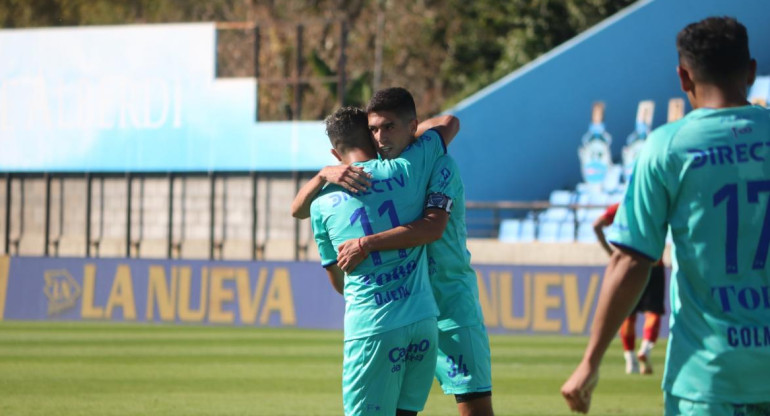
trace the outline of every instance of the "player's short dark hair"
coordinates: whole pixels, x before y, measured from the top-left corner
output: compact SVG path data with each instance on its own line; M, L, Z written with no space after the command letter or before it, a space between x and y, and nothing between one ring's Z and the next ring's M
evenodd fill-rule
M344 153L353 148L359 148L368 146L372 146L368 124L367 114L363 109L356 107L341 107L325 119L326 132L333 147L340 153Z
M749 68L751 59L748 43L748 36L746 28L733 17L710 17L698 22L690 24L680 31L677 36L677 46L680 62L684 61L692 72L693 80L720 85L732 80L736 77L743 75Z
M411 94L406 89L399 87L392 87L377 91L370 100L366 108L367 113L382 111L387 111L395 113L401 120L410 121L416 118L416 108L414 100Z

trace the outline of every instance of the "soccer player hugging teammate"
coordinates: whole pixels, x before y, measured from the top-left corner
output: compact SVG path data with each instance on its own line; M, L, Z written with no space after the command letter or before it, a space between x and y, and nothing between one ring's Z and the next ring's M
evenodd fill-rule
M449 155L445 155L435 164L428 188L429 198L423 218L411 223L342 243L338 248L338 264L343 270L352 271L372 252L407 248L428 244L427 249L431 287L440 311L438 319L438 355L435 375L445 393L455 397L459 414L463 416L492 416L491 383L491 367L489 343L478 298L476 275L470 264L470 254L466 247L465 201L463 184L455 162ZM414 101L410 93L402 88L388 88L376 92L367 106L369 124L380 156L385 159L407 155L426 138L438 135L448 144L459 131L459 120L452 116L438 116L417 124ZM293 215L300 218L306 217L303 212L323 182L336 183L354 192L366 190L370 185L367 177L354 166L341 165L334 167L326 167L300 190L292 206ZM451 211L447 225L445 215Z
M677 36L679 63L677 70L682 90L686 93L694 110L680 120L658 128L647 139L608 237L616 249L605 274L591 336L582 361L561 389L570 409L585 413L589 410L592 392L597 383L600 361L618 328L635 303L646 282L651 264L662 255L668 228L674 243L671 288L670 334L663 382L665 415L770 415L770 269L766 266L770 239L770 153L765 149L770 141L770 110L747 103L747 90L754 80L757 63L749 55L747 28L731 17L713 17L686 26Z
M428 278L428 264L424 246L401 250L373 252L358 267L345 273L337 264L337 248L344 241L353 240L415 220L423 216L429 179L436 161L446 153L445 144L437 134L423 136L403 157L391 160L379 160L371 140L366 113L360 109L347 107L339 110L326 119L327 133L333 146L333 153L342 163L359 165L371 175L372 190L354 194L332 183L322 189L309 208L314 234L322 260L333 286L345 296L343 375L343 404L346 415L413 415L422 409L430 391L437 353L437 309ZM443 232L448 213L440 211L442 225L438 231Z
M435 375L445 394L455 396L459 413L463 416L492 416L491 383L491 364L489 343L478 298L477 276L470 264L470 254L466 247L467 233L465 219L464 187L456 164L448 153L441 158L434 169L428 192L433 198L426 206L443 206L442 200L449 198L453 203L448 225L440 239L432 243L423 237L430 229L429 216L406 227L400 227L386 232L364 237L360 246L348 241L341 246L338 258L342 266L353 267L366 255L366 251L411 247L417 244L430 243L427 247L431 284L440 313L438 319L439 336L438 343L438 358ZM376 92L367 107L369 125L382 158L392 158L409 153L416 132L398 127L416 119L413 99L406 89L389 88ZM450 115L429 119L419 124L416 135L438 132L445 140L452 139L459 129L459 121Z

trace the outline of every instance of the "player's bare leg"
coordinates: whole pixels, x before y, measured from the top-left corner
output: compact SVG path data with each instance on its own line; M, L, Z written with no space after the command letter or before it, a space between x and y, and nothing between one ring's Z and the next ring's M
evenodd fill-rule
M492 407L491 395L485 395L487 396L477 397L457 403L458 409L460 416L493 416L494 414Z

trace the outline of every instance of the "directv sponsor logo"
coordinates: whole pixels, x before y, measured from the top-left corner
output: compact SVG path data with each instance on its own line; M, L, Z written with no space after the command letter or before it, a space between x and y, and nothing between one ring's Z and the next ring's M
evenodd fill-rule
M727 165L740 164L752 162L765 162L765 148L770 146L770 142L757 142L753 143L742 143L729 146L718 146L705 149L687 149L688 154L692 155L692 161L691 168L696 169L700 168L706 165Z
M401 188L405 188L406 180L403 174L400 175L395 177L378 180L371 180L370 185L370 190L361 192L362 195L368 195L374 193L381 193L395 190L394 189L394 184Z
M392 191L398 188L404 188L406 185L406 179L403 174L400 175L383 179L374 179L370 181L370 188L366 191L359 191L355 196L364 195L370 195L374 193L383 193ZM336 207L347 200L351 199L350 191L344 190L339 191L328 194L327 197L330 201L332 208Z

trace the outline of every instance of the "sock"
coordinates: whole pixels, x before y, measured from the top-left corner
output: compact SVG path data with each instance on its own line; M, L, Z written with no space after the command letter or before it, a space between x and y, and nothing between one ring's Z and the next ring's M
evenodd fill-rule
M654 346L654 343L649 341L646 339L644 339L641 344L638 353L639 356L643 356L641 355L647 356Z
M633 351L635 347L635 334L636 314L632 314L624 320L620 328L620 335L624 351Z
M653 344L655 343L658 337L660 331L661 319L660 315L656 313L652 312L646 312L645 315L644 331L643 338Z

